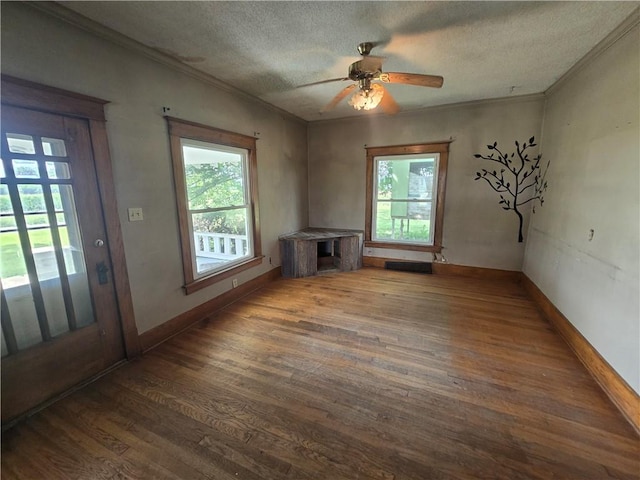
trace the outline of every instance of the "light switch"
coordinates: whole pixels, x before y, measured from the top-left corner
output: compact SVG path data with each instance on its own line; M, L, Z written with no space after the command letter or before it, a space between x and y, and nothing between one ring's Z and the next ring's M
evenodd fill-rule
M128 208L128 217L130 222L137 221L142 221L143 219L143 212L142 208Z

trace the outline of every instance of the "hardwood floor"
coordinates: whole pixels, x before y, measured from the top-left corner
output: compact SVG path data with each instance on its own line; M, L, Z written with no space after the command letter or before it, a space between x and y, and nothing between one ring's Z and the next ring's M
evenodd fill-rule
M639 479L640 440L539 312L519 284L437 275L425 275L366 268L358 271L306 278L278 280L224 309L212 318L161 345L144 356L53 405L5 433L2 440L2 478L55 479L327 479Z

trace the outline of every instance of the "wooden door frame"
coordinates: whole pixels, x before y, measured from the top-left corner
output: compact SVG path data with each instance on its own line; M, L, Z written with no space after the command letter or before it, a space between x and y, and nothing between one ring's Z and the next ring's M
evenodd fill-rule
M128 360L141 354L139 337L136 325L127 268L122 233L118 213L106 128L106 119L104 115L104 106L107 101L28 81L2 74L0 78L1 104L7 105L60 115L80 118L88 121L99 192L107 234L107 244L112 264L112 271L125 350Z

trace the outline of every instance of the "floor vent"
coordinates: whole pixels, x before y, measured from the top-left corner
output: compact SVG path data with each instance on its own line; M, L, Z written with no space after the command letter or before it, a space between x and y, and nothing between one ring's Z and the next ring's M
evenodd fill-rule
M432 273L432 264L427 262L405 262L397 261L399 262L385 261L385 269L412 272L430 274Z

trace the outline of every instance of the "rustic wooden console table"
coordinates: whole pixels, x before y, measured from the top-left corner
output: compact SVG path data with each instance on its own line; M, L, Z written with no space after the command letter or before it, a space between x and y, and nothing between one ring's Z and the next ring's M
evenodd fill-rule
M361 268L362 264L362 244L363 232L355 230L345 230L311 228L279 236L282 267L282 276L295 278L315 275L331 271L349 271Z

